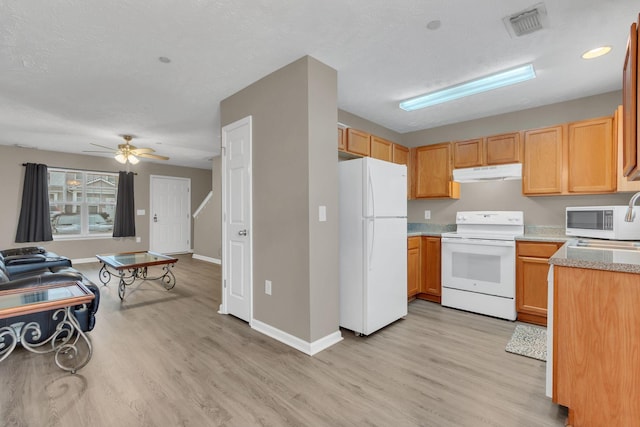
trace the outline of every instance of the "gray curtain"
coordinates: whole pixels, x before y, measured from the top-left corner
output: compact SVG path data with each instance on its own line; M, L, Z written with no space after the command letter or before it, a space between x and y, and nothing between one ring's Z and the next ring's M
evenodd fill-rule
M21 208L15 242L19 243L26 242L34 242L49 241L53 240L50 219L50 214L48 194L48 175L47 166L43 164L39 164L27 163L25 173Z
M128 237L135 236L135 215L134 192L134 173L121 171L119 173L118 189L113 231L113 237Z

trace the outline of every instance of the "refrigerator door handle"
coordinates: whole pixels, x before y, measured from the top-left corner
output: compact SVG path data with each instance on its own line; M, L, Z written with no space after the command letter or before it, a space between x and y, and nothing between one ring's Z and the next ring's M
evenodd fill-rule
M373 256L375 244L375 237L376 219L372 218L368 220L372 226L371 238L370 241L371 243L368 249L369 249L368 260L369 258L368 268L370 272L372 270L373 262Z
M373 177L371 171L369 167L367 167L368 181L368 191L370 195L371 207L371 212L367 212L366 216L370 216L374 217L378 215L376 215L375 202L375 195ZM369 208L368 206L367 209Z

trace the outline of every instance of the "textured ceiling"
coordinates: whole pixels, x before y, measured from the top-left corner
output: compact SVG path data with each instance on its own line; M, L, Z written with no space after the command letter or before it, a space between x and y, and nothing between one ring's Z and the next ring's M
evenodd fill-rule
M122 142L118 134L136 134L135 146L154 148L158 154L171 156L171 164L210 168L209 158L219 153L219 102L271 72L307 54L338 70L338 107L402 133L573 99L620 89L623 58L630 25L640 11L639 3L629 0L545 0L549 27L529 36L511 38L501 18L534 6L535 0L244 0L114 0L110 1L82 0L33 1L0 0L0 143L67 152L96 149L90 143L114 146ZM528 62L534 63L539 78L529 82L410 113L397 108L400 100ZM582 52L604 43L614 47L610 55L591 61L581 60ZM432 19L443 23L436 31L425 28ZM171 59L168 65L157 60L162 55Z

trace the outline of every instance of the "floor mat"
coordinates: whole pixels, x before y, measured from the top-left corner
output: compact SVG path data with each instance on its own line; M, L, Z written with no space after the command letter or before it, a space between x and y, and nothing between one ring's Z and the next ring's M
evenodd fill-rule
M546 361L547 345L547 336L545 328L528 325L517 324L513 334L505 349L508 352L521 355L543 361Z

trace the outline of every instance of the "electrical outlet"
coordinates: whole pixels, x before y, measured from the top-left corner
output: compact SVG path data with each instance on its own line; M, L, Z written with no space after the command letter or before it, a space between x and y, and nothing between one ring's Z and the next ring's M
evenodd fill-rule
M425 210L424 213L424 219L428 220L431 219L431 211L429 210Z
M272 282L269 280L265 280L265 292L267 295L271 295L272 293Z
M141 237L136 237L136 243L141 243Z

